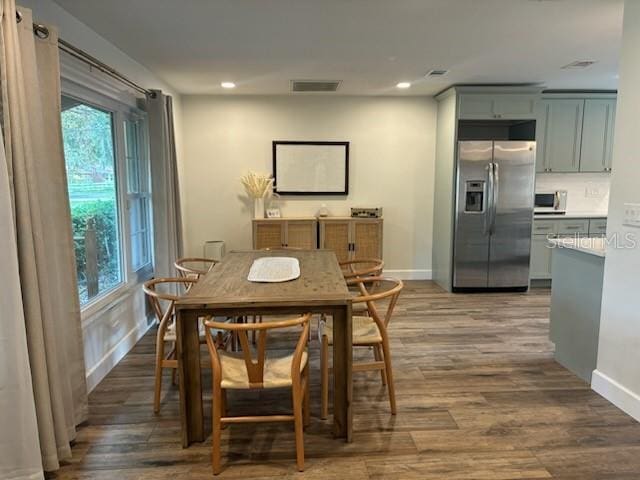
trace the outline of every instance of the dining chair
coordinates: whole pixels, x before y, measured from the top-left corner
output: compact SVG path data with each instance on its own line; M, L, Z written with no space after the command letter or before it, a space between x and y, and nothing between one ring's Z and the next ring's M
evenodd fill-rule
M158 413L160 409L160 399L162 384L162 377L163 369L167 368L172 370L172 380L174 384L178 365L176 354L176 328L174 304L181 297L178 293L182 287L185 291L198 281L194 278L178 277L169 277L151 279L143 284L143 289L152 307L158 322L158 327L156 335L154 409L154 413ZM226 346L226 337L218 330L215 334L215 342L221 346ZM199 323L200 343L205 343L205 332L204 325ZM166 344L170 344L170 350L166 353Z
M205 328L209 331L227 330L237 334L241 348L241 352L229 352L219 347L212 336L205 335L210 355L213 375L212 416L212 465L214 476L221 472L221 454L220 447L222 427L229 424L265 422L287 422L291 420L294 424L297 467L299 471L304 471L304 456L303 427L307 426L310 420L309 377L308 353L306 348L309 331L310 313L292 319L240 324L222 323L211 320L205 321ZM227 412L226 390L270 389L274 388L292 388L293 415L269 415L229 416ZM302 326L294 351L286 355L272 355L267 349L267 332L298 326ZM257 347L252 350L247 333L251 331L257 331L258 335Z
M382 259L374 258L366 258L360 259L345 261L339 263L342 269L345 280L348 280L354 278L372 276L381 276L384 268L384 262ZM353 315L368 315L366 303L353 304Z
M339 264L343 270L343 274L346 279L370 276L381 276L384 266L384 261L377 258L366 258L364 259L358 259L340 262Z
M388 331L388 327L391 320L396 303L403 288L403 281L379 276L350 278L346 281L349 286L357 286L360 294L352 299L353 304L366 304L368 315L352 315L352 342L354 347L373 347L374 361L357 363L353 363L353 372L376 370L380 371L383 385L387 384L391 411L392 415L396 415L396 403ZM329 346L333 344L333 325L331 319L325 319L320 322L318 332L321 345L320 358L321 380L321 418L325 419L328 414L329 364L328 365ZM376 286L376 292L371 292L366 286Z
M174 266L180 277L185 278L193 278L197 280L203 275L209 272L218 262L212 259L203 257L185 257L177 259L174 263ZM188 290L192 285L184 286Z

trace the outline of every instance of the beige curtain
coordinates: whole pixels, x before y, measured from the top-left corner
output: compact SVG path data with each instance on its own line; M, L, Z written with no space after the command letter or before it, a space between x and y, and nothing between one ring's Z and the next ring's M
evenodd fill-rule
M70 442L75 438L75 426L87 418L87 399L75 262L60 123L60 81L57 34L54 28L47 26L46 39L33 34L31 10L18 8L22 16L21 22L17 24L14 0L0 0L2 5L2 50L0 54L0 69L2 73L2 112L6 157L15 223L22 305L24 310L29 361L36 412L40 448L44 471L59 469L59 461L71 458ZM3 430L0 435L12 434Z
M152 199L154 230L154 261L156 277L175 276L174 261L183 255L182 225L174 129L172 99L158 91L154 91L156 97L147 99L147 108L149 120L150 153L152 184Z

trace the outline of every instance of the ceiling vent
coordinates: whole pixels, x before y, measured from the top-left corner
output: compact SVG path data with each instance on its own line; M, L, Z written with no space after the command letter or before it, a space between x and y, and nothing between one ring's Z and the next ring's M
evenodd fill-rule
M434 69L427 72L426 77L440 77L446 75L448 72L448 70L442 69Z
M587 60L584 60L580 61L575 61L569 64L562 67L562 69L574 69L587 68L597 62L593 61Z
M341 82L342 81L327 81L305 80L291 80L291 90L294 92L336 92Z

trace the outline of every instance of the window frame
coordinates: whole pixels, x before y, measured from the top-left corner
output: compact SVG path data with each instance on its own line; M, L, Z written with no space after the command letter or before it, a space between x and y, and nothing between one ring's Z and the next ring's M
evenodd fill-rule
M61 95L73 98L88 105L111 113L112 119L115 179L120 249L121 281L111 288L101 293L81 306L81 317L84 325L91 318L113 307L137 290L137 286L142 282L152 278L154 270L153 233L153 222L152 203L150 200L150 237L151 261L137 270L132 269L132 246L129 213L128 173L127 169L125 143L125 120L133 118L142 120L146 153L148 158L148 120L146 112L134 105L135 99L125 102L104 94L95 89L78 84L63 77L61 81ZM151 175L150 162L148 159L149 175ZM151 186L148 193L151 195Z

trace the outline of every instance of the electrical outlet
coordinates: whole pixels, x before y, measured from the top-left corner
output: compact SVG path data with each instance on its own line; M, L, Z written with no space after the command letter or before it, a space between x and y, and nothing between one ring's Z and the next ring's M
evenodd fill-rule
M598 198L601 196L600 191L598 184L591 182L586 184L585 191L585 197L588 198Z
M634 203L624 203L624 213L623 224L626 226L640 228L640 204Z

